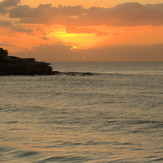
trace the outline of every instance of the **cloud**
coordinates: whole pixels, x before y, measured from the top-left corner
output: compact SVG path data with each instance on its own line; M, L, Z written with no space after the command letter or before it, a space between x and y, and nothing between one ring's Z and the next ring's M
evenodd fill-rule
M4 21L6 20L2 21L0 19L0 26L12 26L12 22L10 21Z
M85 49L71 50L71 46L59 45L42 45L38 47L31 51L28 51L24 53L17 53L12 55L14 55L22 57L33 57L39 60L54 62L100 62L121 61L123 62L128 61L158 61L162 62L163 61L163 57L162 53L163 49L163 44L157 44L149 47L147 46L136 46L132 45L128 46L109 46L97 48Z
M44 36L45 37L40 37L44 40L49 40L49 38L48 38Z
M32 29L28 29L21 27L12 26L11 29L10 27L11 32L26 33L30 35L33 34L33 30Z
M1 6L0 7L0 14L4 14L7 13L7 10Z
M24 52L23 54L21 53L16 53L11 55L13 55L23 57L30 57L34 58L33 57L37 59L37 60L44 61L57 61L61 62L62 61L69 62L73 61L80 60L80 56L75 55L75 53L69 49L71 49L71 46L61 45L52 45L50 46L46 45L42 45L38 47L33 48L35 49L33 50Z
M42 4L35 8L31 8L30 6L24 5L20 5L15 7L9 11L9 16L12 18L20 18L20 23L28 23L51 24L62 25L71 26L69 25L86 26L102 25L113 26L128 26L151 25L163 25L163 4L152 4L144 5L137 3L123 3L111 8L105 8L95 7L87 8L87 9L80 6L62 6L54 7L50 4Z
M92 61L96 62L97 61L101 62L110 61L123 61L121 62L128 61L158 61L162 62L163 60L163 53L162 55L163 48L163 44L155 44L157 45L147 46L140 46L136 45L124 46L110 46L95 48L88 49L82 50L80 51L81 55L82 53L86 55L84 56L87 56L87 61Z
M14 7L19 4L19 2L22 0L2 0L4 1L0 2L0 14L4 14L8 12L8 8Z
M21 0L5 0L1 2L0 1L0 6L3 7L12 7L17 5Z
M34 17L32 18L36 17L34 13L32 12L35 10L31 9L28 5L20 5L22 6L18 6L14 8L11 10L10 10L9 14L10 12L10 17L13 18L30 18Z

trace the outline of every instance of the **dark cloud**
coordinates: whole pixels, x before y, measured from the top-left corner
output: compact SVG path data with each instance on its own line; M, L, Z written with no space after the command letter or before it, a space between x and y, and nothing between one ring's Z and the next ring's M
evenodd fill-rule
M11 10L10 11L10 17L15 18L33 18L31 17L35 18L36 17L34 13L33 14L34 9L32 9L27 5L20 5L22 6L18 6L14 8Z
M0 6L0 14L4 14L8 12L4 7Z
M49 40L49 38L44 36L45 37L41 37L41 39L45 40Z
M33 30L31 29L22 28L22 27L13 26L10 28L11 32L13 32L26 33L30 35L33 34Z
M12 26L12 25L11 21L0 21L0 26Z
M14 7L19 4L19 2L22 0L2 0L4 1L0 2L0 14L4 14L8 13L9 10L8 9L12 7Z
M0 6L3 7L12 7L17 5L17 3L18 5L21 0L2 0L4 1L0 2Z
M36 8L32 8L26 5L23 5L17 6L11 10L10 11L10 17L13 18L20 18L20 23L34 23L47 24L68 25L66 26L73 25L84 26L93 25L97 25L120 26L127 26L150 25L163 25L163 4L152 4L144 5L137 3L124 3L111 8L107 8L93 7L87 9L80 6L62 6L54 7L50 4L43 5L43 4L40 5Z
M80 62L84 61L89 62L100 62L121 61L123 62L128 61L149 61L147 62L154 61L158 61L163 62L163 53L162 55L163 48L163 44L156 44L158 45L148 46L133 46L135 45L127 46L110 46L97 48L85 49L71 50L71 46L59 45L53 45L49 46L47 45L43 45L39 47L37 47L32 51L28 51L22 54L23 53L12 54L14 55L22 57L33 57L37 59L37 60L41 60L51 62Z

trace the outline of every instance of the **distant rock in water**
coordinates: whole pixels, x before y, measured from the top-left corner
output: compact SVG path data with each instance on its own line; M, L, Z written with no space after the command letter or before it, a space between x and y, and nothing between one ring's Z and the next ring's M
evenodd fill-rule
M52 75L55 73L52 70L52 66L51 68L50 63L34 61L36 60L33 58L21 58L13 56L8 56L8 51L3 49L4 48L0 48L0 75Z
M76 76L91 76L95 74L88 72L65 72L53 71L54 75L63 75Z

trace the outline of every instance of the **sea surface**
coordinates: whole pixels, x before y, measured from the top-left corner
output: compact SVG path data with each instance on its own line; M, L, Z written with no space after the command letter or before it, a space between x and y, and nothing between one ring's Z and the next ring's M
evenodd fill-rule
M77 163L81 162L90 163L147 163L154 162L159 163L163 162L163 63L52 63L54 70L65 72L91 72L95 74L91 76L69 75L47 76L0 76L0 163L57 163L61 162L68 163Z

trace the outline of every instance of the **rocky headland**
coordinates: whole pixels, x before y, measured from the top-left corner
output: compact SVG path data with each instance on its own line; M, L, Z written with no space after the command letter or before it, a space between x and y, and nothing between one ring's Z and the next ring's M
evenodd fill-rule
M8 56L8 51L3 49L4 48L0 48L0 75L52 75L53 73L52 68L49 63L35 61L35 59L33 58L21 58L13 56Z
M69 75L73 76L78 75L82 76L89 75L93 75L92 73L86 72L87 73L79 72L65 72L53 71L53 70L50 63L43 62L39 62L34 59L36 58L23 58L12 56L8 56L8 51L3 49L4 48L0 48L0 75Z

